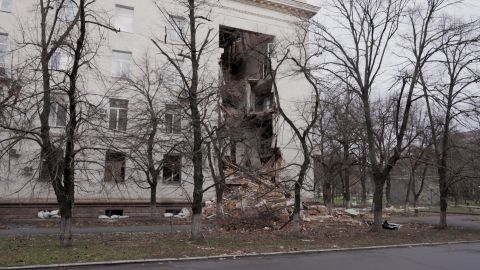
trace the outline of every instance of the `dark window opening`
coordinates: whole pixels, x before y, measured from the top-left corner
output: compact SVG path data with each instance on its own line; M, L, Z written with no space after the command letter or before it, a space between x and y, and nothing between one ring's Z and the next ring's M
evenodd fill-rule
M181 156L177 155L165 155L164 159L163 170L163 181L166 183L180 183L181 181Z
M121 152L117 152L108 150L106 154L105 171L105 181L108 182L124 182L125 180L125 176L126 158L125 154Z
M106 210L105 211L105 215L110 217L114 215L123 216L123 209L108 209Z

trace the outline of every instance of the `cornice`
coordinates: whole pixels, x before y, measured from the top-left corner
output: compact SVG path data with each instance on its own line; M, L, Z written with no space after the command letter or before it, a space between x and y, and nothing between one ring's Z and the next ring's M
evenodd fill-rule
M246 3L278 10L282 12L291 13L289 14L310 18L316 15L320 9L320 7L302 2L295 0L237 0L237 1Z

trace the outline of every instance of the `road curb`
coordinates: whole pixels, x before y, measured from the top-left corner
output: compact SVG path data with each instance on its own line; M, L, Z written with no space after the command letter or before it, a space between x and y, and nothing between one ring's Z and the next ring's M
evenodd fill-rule
M325 249L303 250L295 251L277 252L255 253L250 253L235 255L222 255L198 257L174 258L150 259L126 260L108 261L96 262L61 264L41 265L37 265L17 267L0 267L0 270L32 269L51 269L71 267L103 266L109 266L129 264L157 263L180 262L192 261L211 260L221 260L256 257L266 257L288 255L315 254L351 251L359 251L383 249L402 248L430 246L450 245L465 244L480 243L480 240L474 240L472 241L438 242L432 243L424 243L406 244L392 245L372 246L366 247L344 248Z

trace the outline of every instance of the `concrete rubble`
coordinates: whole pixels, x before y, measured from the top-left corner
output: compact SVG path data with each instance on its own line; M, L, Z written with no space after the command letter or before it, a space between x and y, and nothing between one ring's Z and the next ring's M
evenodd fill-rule
M227 185L224 196L223 204L224 218L221 222L223 227L228 230L245 229L277 230L283 228L289 224L290 217L293 212L294 201L289 192L280 185L274 183L267 178L251 177L239 175L235 175L227 180ZM300 216L303 222L302 226L313 226L321 222L344 222L357 225L366 226L365 221L373 218L370 213L353 209L334 209L330 216L327 212L326 207L315 202L303 202ZM204 211L203 213L205 218L210 219L216 218L216 202L214 198L205 203Z

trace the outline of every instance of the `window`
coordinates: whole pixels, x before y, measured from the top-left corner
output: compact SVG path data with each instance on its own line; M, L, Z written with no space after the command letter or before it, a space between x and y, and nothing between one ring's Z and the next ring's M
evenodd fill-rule
M74 0L58 0L57 4L60 8L60 10L58 16L59 20L62 21L69 22L74 20L77 12L77 5ZM63 5L60 7L61 3Z
M10 12L12 7L12 0L0 0L0 9L1 11Z
M119 131L126 131L127 125L128 104L128 100L116 99L111 98L113 99L110 99L110 106L109 125L109 129Z
M8 57L8 34L2 33L0 33L0 77L6 77L8 74L7 55Z
M105 182L124 182L125 180L126 157L124 153L110 150L107 150L105 160Z
M134 10L132 7L128 7L119 5L115 5L115 17L114 22L115 28L120 29L120 31L125 32L133 32L134 30Z
M48 122L49 120L49 126L52 127L65 127L66 125L66 116L67 118L66 108L65 104L61 104L57 102L55 102L50 105L50 112Z
M59 71L65 71L69 70L71 65L73 62L73 57L72 53L68 50L63 48L59 48L52 57L51 60L50 65L51 69Z
M114 51L112 53L112 76L117 77L128 77L130 73L130 67L132 60L132 55L130 52Z
M171 104L167 104L166 106L165 119L164 118L165 132L168 134L180 134L181 132L181 115L179 109L175 107L177 106Z
M185 35L186 19L183 17L170 15L169 20L166 27L165 40L166 38L165 42L176 43L182 43L182 35Z
M166 155L164 156L163 165L163 181L166 183L180 183L181 181L181 156L179 155Z

